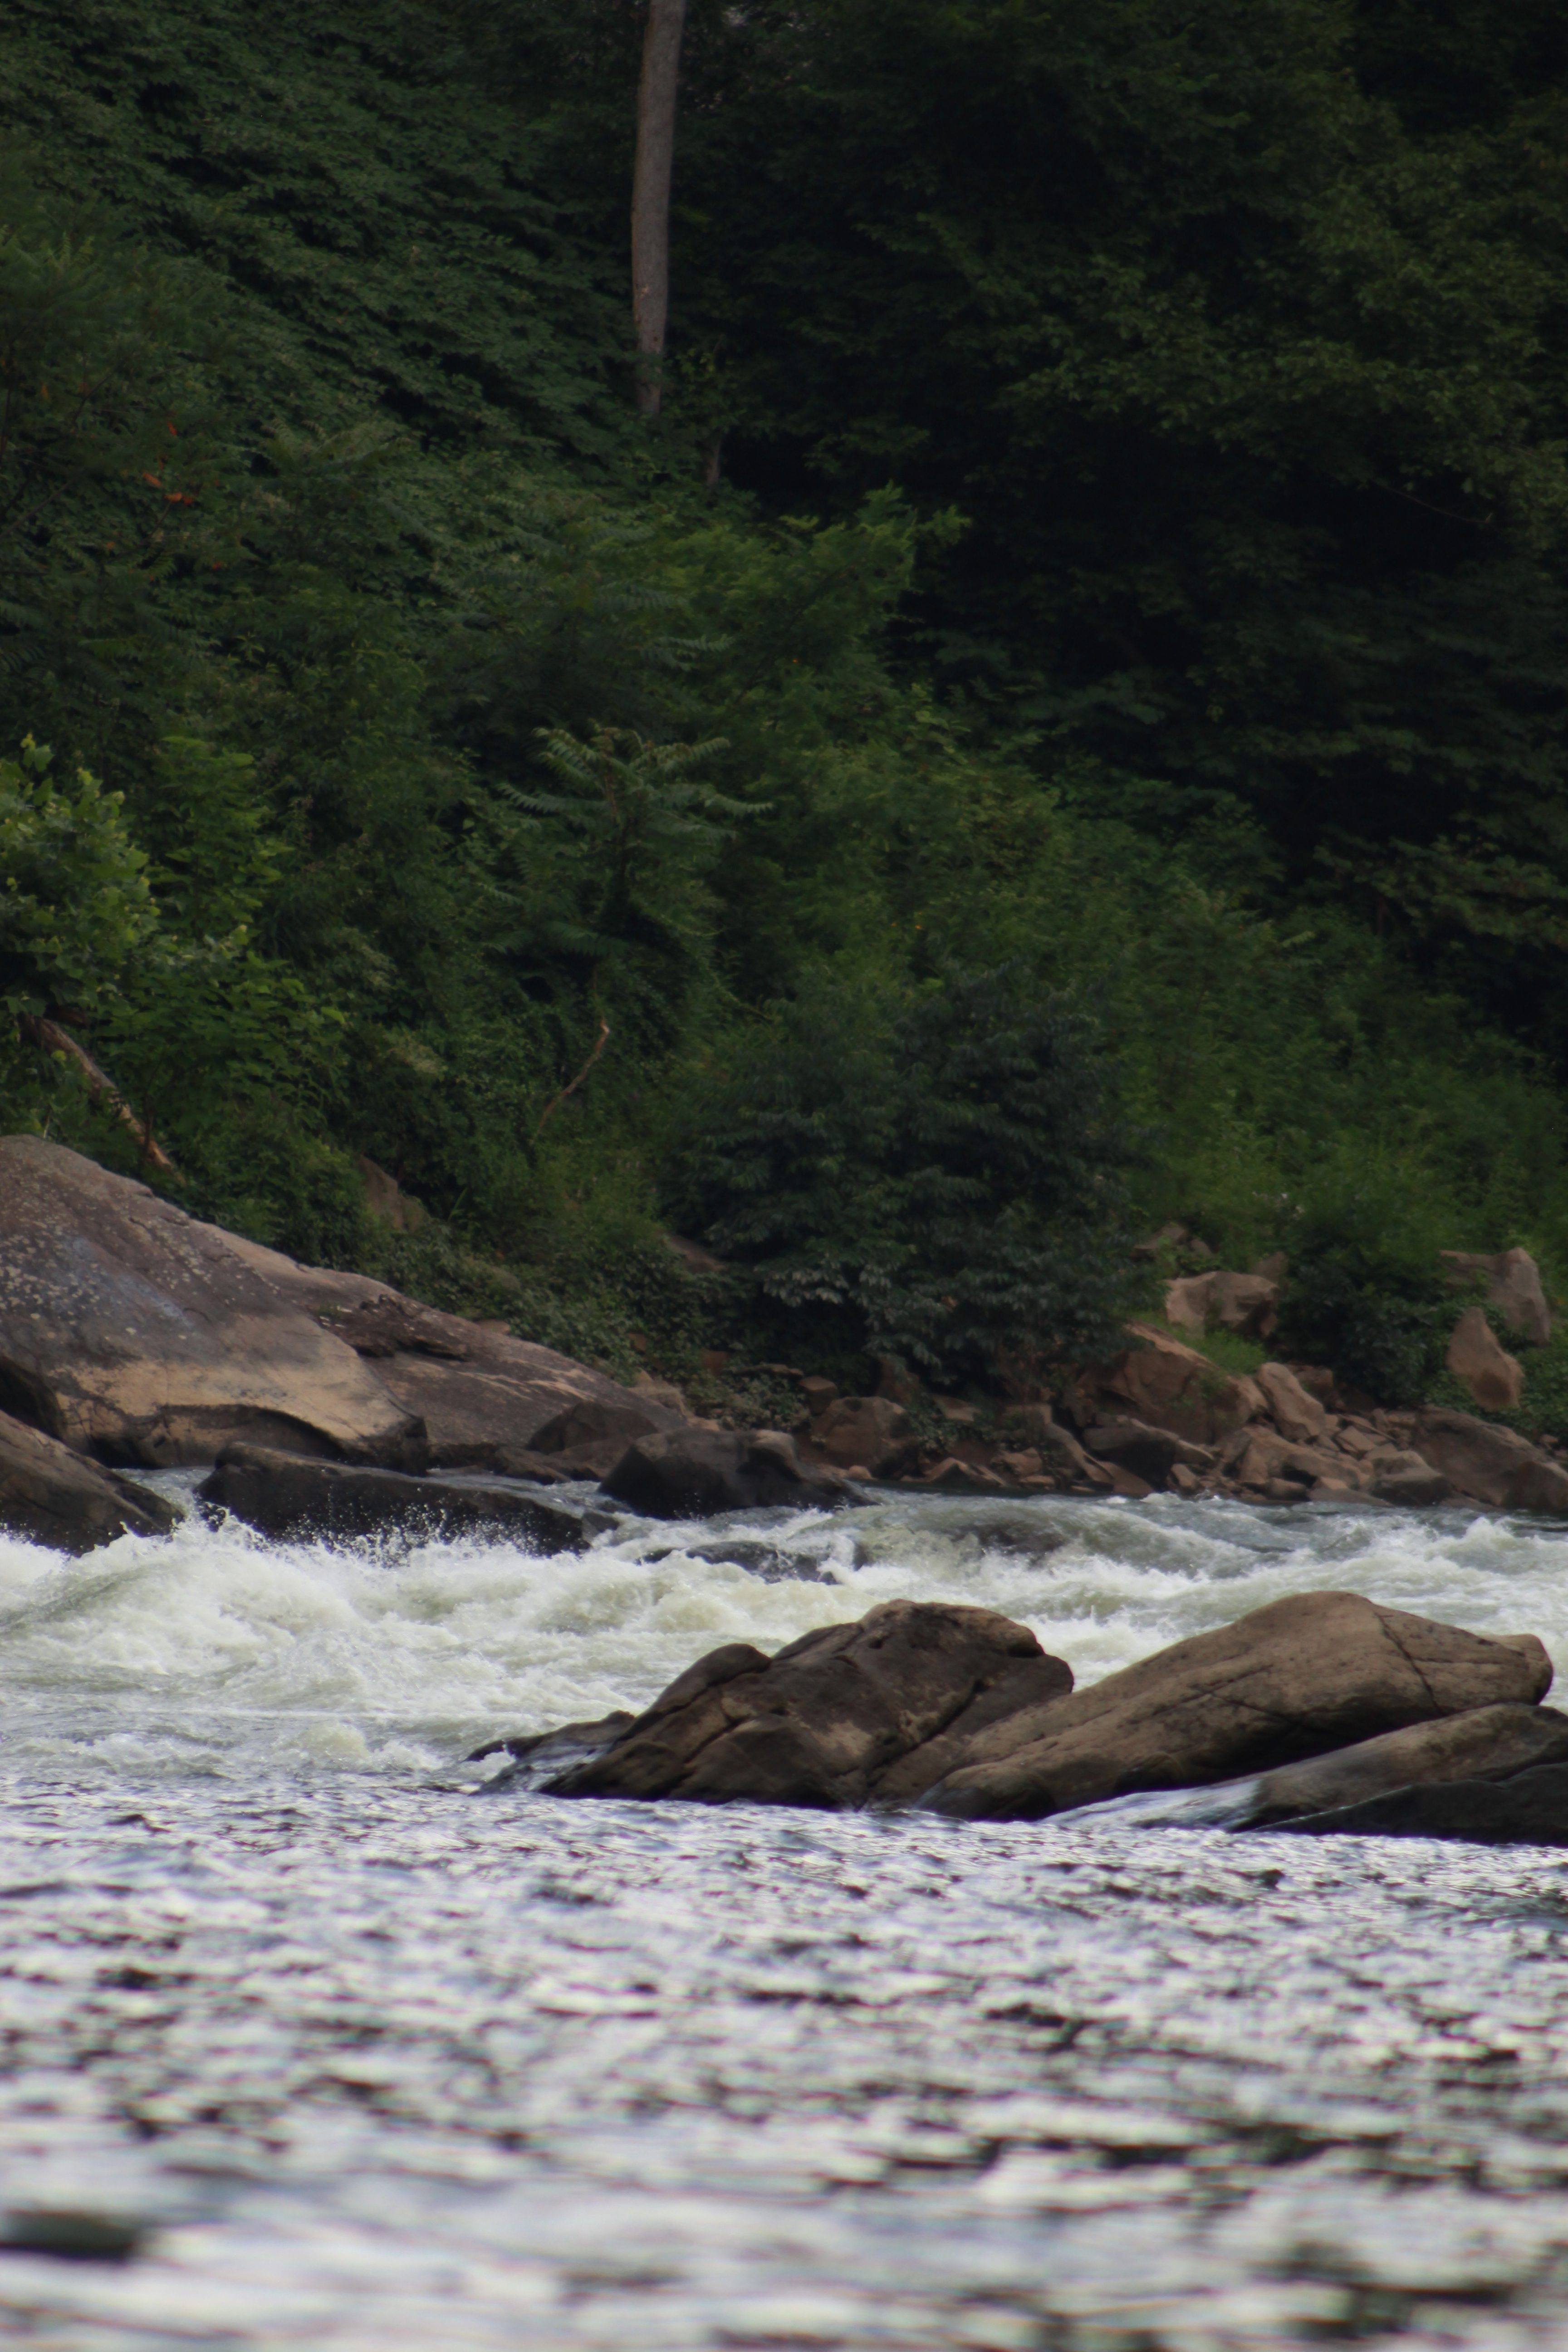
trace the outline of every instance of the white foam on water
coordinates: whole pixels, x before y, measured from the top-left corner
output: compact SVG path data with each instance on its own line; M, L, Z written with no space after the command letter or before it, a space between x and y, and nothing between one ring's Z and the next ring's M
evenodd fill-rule
M360 1546L264 1539L233 1521L213 1528L193 1514L167 1539L130 1537L79 1560L0 1538L0 1721L11 1763L199 1773L257 1769L406 1773L447 1764L483 1739L643 1704L707 1648L743 1639L766 1651L893 1597L963 1601L1019 1617L1086 1683L1289 1592L1339 1587L1482 1632L1533 1631L1568 1658L1568 1531L1551 1524L1448 1512L1309 1509L1275 1513L1232 1504L931 1501L889 1496L837 1515L763 1513L681 1528L630 1521L582 1553L544 1557L482 1538ZM763 1537L830 1580L764 1580L739 1565L697 1556L717 1538ZM1059 1550L1030 1549L1046 1533L1068 1538Z

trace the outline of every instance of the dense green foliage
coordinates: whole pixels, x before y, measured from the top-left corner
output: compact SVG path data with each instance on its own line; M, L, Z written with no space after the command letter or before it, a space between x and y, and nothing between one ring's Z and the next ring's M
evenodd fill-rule
M1568 1271L1568 32L1545 0L1449 0L1441 13L1349 0L974 0L691 1L679 140L666 401L654 422L629 399L626 210L640 11L632 0L12 0L0 28L0 987L12 1009L73 1022L198 1207L301 1253L373 1265L629 1368L636 1336L673 1366L710 1341L837 1362L887 1351L952 1382L1016 1378L1094 1339L1127 1301L1127 1234L1180 1217L1235 1263L1282 1245L1298 1264L1293 1341L1393 1396L1430 1377L1436 1249L1527 1244ZM66 1061L22 1032L5 1045L3 1112L132 1166L140 1148ZM416 1248L368 1218L356 1154L386 1166L441 1222ZM755 1271L693 1286L656 1237L673 1220Z

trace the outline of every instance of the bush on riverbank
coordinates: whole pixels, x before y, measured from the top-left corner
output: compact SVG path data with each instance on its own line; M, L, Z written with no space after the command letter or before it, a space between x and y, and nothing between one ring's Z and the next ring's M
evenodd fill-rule
M0 1113L169 1184L182 1202L307 1258L362 1265L606 1362L724 1383L701 1358L805 1362L859 1387L891 1352L956 1385L1024 1349L1082 1346L1126 1303L1125 1239L1179 1219L1233 1265L1287 1250L1290 1345L1392 1399L1432 1386L1439 1249L1524 1247L1568 1272L1563 992L1563 378L1538 330L1564 289L1561 220L1534 165L1562 75L1528 29L1470 28L1487 80L1309 4L1286 26L1198 29L1151 0L1110 0L1043 47L1035 12L977 10L962 54L886 35L864 6L692 12L669 393L654 427L626 399L622 184L636 27L625 10L472 14L435 1L272 11L264 45L239 0L95 0L86 16L21 0L0 34L16 136L0 169L0 320L16 360L0 486L0 757L32 733L114 795L146 900L142 934L106 919L79 979L40 963L26 984L110 1072L133 1124L39 1035L5 1040ZM1023 131L1049 119L1079 196L1013 173L997 213L991 164ZM368 1213L362 1154L434 1213L425 1237L392 1235ZM969 976L1006 971L1010 1000L951 1085ZM753 1269L693 1282L658 1237L672 1222ZM911 214L889 126L941 119ZM847 159L800 45L868 127ZM795 215L787 251L757 190L789 184ZM1008 1036L1036 1097L1002 1114Z

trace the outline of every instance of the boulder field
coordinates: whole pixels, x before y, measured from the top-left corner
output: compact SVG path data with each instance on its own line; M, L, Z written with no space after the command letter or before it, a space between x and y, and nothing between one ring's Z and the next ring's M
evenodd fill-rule
M510 1773L555 1797L835 1806L913 1805L961 1820L1034 1821L1142 1794L1212 1791L1201 1806L1144 1809L1143 1822L1202 1821L1231 1829L1470 1836L1568 1844L1568 1717L1542 1706L1553 1670L1535 1636L1483 1637L1342 1591L1291 1596L1163 1650L1081 1692L1027 1628L985 1609L897 1601L854 1622L816 1629L770 1657L745 1643L729 1643L698 1660L639 1716L564 1727L555 1734L496 1744L518 1760Z

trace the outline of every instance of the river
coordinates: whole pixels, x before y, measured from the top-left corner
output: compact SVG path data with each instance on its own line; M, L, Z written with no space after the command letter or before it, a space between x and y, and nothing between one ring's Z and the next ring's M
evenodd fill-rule
M128 1538L78 1563L0 1538L0 2033L1 2341L60 2352L297 2347L303 2352L698 2352L787 2347L944 2352L1228 2352L1328 2343L1508 2352L1568 2342L1568 1853L1133 1827L1111 1814L1034 1825L568 1802L484 1786L461 1758L486 1738L643 1702L705 1648L742 1636L766 1648L896 1595L982 1602L1025 1620L1085 1681L1291 1591L1341 1586L1481 1631L1535 1631L1568 1660L1568 1530L1542 1522L1348 1507L881 1499L834 1517L752 1517L821 1578L770 1580L684 1548L716 1532L628 1525L580 1556L544 1560L480 1541L339 1552L186 1522L166 1544ZM1029 1543L1042 1527L1071 1538L1047 1557Z

